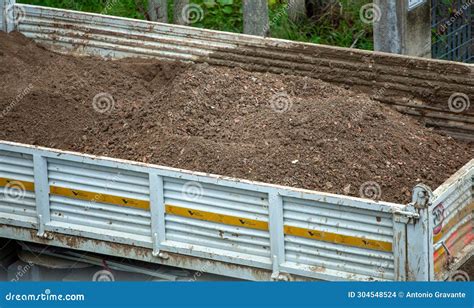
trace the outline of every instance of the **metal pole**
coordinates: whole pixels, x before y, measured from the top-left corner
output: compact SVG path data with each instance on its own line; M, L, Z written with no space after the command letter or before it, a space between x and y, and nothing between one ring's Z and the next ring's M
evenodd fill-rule
M154 21L166 23L168 22L167 1L168 0L148 0L148 7L147 12L151 21Z
M15 30L15 0L0 0L0 31L9 33Z
M262 36L266 36L269 28L269 22L268 5L267 0L243 0L244 33L247 34Z
M5 8L6 0L0 0L0 31L5 32L6 32L5 14Z
M363 6L360 15L362 21L373 23L374 35L374 50L407 55L431 58L431 2L427 0L412 0L396 1L374 0L374 2Z

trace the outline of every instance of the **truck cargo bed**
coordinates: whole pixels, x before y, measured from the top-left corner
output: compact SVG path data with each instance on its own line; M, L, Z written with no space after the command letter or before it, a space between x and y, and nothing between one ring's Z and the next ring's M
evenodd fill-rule
M409 204L386 202L263 183L172 168L140 162L128 161L2 141L0 145L0 190L3 198L0 202L0 237L125 257L249 280L288 280L311 279L334 280L426 280L445 279L472 254L472 228L474 159L469 162L433 192L423 184L415 185ZM61 52L114 57L137 56L164 58L242 67L251 70L307 75L357 87L379 84L386 90L381 101L397 97L396 101L410 111L432 110L443 116L434 117L431 111L426 112L425 117L436 120L440 127L449 122L450 131L459 136L471 136L470 109L459 116L443 107L443 101L453 89L471 95L473 91L472 66L269 39L153 23L24 5L14 5L24 16L16 27L22 33ZM327 75L329 69L345 73L344 81L335 74ZM393 70L394 63L403 63L405 69ZM143 41L138 48L132 40ZM440 69L447 73L439 78Z

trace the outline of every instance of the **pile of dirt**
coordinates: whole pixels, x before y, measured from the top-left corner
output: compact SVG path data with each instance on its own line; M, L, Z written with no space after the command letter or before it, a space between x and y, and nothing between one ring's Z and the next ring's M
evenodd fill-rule
M126 159L328 192L358 196L373 193L384 201L409 202L412 187L422 181L434 189L474 156L474 146L460 143L423 127L413 119L400 114L362 94L318 80L292 76L248 72L240 69L134 59L114 61L59 55L44 49L17 33L8 35L0 33L0 139Z

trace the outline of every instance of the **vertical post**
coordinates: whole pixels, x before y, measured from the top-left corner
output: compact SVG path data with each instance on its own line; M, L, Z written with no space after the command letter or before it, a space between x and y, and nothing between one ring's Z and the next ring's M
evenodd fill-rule
M288 0L288 6L287 8L288 16L290 20L295 22L300 20L306 17L306 0Z
M6 21L5 12L6 4L6 0L0 0L0 31L5 32L6 32Z
M167 0L148 0L147 3L148 5L147 12L151 21L154 21L166 23L168 22L168 14L167 10L168 8L167 4Z
M433 194L430 188L422 184L418 184L413 190L413 194L411 206L417 211L420 217L419 220L412 224L407 225L407 268L407 279L413 281L429 281L433 279L433 233L431 211L429 207L433 198Z
M265 36L268 34L269 28L269 22L268 5L267 0L244 0L243 5L244 33L252 35Z
M163 177L150 171L149 178L150 200L151 226L151 234L153 242L153 254L156 258L157 256L163 257L163 253L161 252L162 244L165 240L165 213L164 194Z
M189 5L189 0L174 0L173 21L174 24L183 25L188 25L189 23L189 19L184 17L186 17L185 11L186 9Z
M430 0L404 0L396 1L374 0L373 13L375 17L373 21L374 37L374 47L375 51L380 51L406 55L431 58L431 4Z
M406 240L407 234L407 222L402 221L402 219L396 219L398 218L396 214L394 214L393 231L394 229L393 242L394 265L395 279L397 281L406 281L407 279L406 275L407 269L406 270L407 260L407 244Z
M45 225L50 222L50 209L49 190L49 186L47 164L47 159L36 153L33 157L34 174L35 194L37 212L38 224L38 231L37 236L42 237L46 237L45 230Z
M0 31L9 33L10 32L14 31L15 27L15 11L14 7L15 3L15 0L0 0Z
M269 194L269 223L270 241L271 251L273 266L273 270L272 279L277 280L284 280L285 276L281 275L280 270L280 266L285 262L284 237L283 205L283 201L282 197L278 193L278 191L274 191Z

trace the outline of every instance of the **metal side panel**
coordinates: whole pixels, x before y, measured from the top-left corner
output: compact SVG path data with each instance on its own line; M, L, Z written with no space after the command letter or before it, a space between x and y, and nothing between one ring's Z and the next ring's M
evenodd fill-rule
M238 256L250 258L257 258L263 263L271 264L270 253L270 242L268 208L268 194L246 190L166 177L164 181L164 198L166 217L166 233L165 237L166 243L183 243L194 249L207 248L215 254L234 252Z
M34 188L34 178L33 157L32 155L0 150L0 220L5 221L9 221L14 225L26 225L36 226L37 221L36 200Z
M451 270L455 269L461 265L464 260L473 254L474 224L474 200L473 196L474 192L474 160L472 160L437 189L434 193L434 200L432 203L433 227L434 225L433 234L434 254L433 259L435 276L439 279L445 279ZM470 246L470 250L465 248Z
M355 274L362 276L370 277L374 279L393 280L395 276L394 258L392 245L394 236L393 221L393 214L378 211L375 201L372 210L348 208L337 204L293 198L284 198L285 257L287 262L305 265L317 272L324 272L328 270L338 271L340 275L348 277Z
M47 160L50 202L50 212L51 220L50 225L54 225L56 222L89 228L92 233L103 234L105 230L114 231L132 236L139 236L144 241L152 242L151 237L151 215L149 209L149 185L148 174L129 171L124 169L97 166L51 158Z
M404 210L404 205L369 200L231 178L135 162L69 152L0 141L1 158L0 172L31 188L34 180L38 217L42 217L38 226L30 226L37 242L54 244L54 238L60 235L75 238L79 244L86 239L95 240L98 246L103 242L131 246L148 250L159 263L171 254L185 258L207 259L211 262L232 264L272 272L271 279L285 280L297 275L312 279L335 280L394 280L403 278L405 254L403 241L394 241L397 237L404 239L404 224L394 223L394 214ZM5 219L7 214L0 212L0 225L29 227L19 224L24 217L13 217L14 221ZM7 236L5 227L0 227L0 236ZM126 253L116 252L119 257L128 257Z

